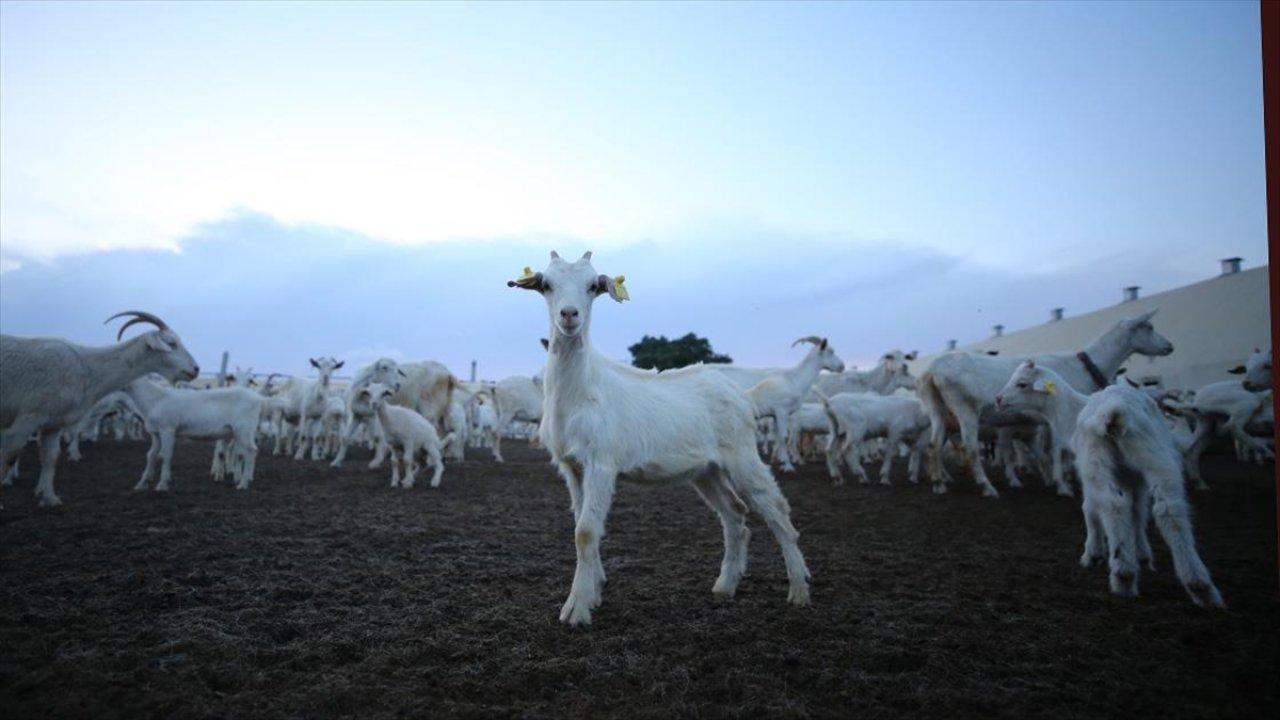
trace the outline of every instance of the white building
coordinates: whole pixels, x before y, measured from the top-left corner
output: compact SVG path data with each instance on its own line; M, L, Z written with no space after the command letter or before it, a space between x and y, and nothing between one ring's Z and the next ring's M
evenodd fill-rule
M1240 272L1238 258L1223 260L1222 274L1211 279L1137 299L1137 288L1125 288L1125 301L1083 315L1058 319L1062 309L1052 310L1049 321L1041 325L992 337L957 348L968 351L998 350L1001 355L1020 356L1052 352L1079 351L1121 319L1160 308L1153 321L1156 330L1174 344L1175 351L1163 359L1135 356L1126 364L1129 377L1145 384L1155 384L1168 388L1197 388L1209 382L1237 378L1226 371L1242 363L1254 348L1270 348L1269 303L1269 279L1266 265ZM920 358L911 369L917 376L936 355Z

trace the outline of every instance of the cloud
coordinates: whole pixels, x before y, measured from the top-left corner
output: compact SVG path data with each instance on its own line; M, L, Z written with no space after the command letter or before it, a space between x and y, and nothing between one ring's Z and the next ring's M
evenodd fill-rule
M89 344L105 344L114 338L101 319L126 308L155 311L179 331L203 367L216 367L223 349L231 352L231 362L265 372L307 373L307 357L333 354L353 369L379 357L440 360L465 378L474 359L483 378L530 374L544 362L538 339L546 335L545 305L536 297L504 286L524 265L541 266L551 248L568 257L593 248L600 272L626 274L634 302L599 306L592 341L609 356L626 360L626 347L644 334L680 335L692 331L710 338L715 348L748 365L784 365L799 359L790 341L807 334L825 334L848 363L866 366L889 347L938 351L949 337L965 342L986 336L997 322L1012 329L1045 321L1050 307L1066 306L1070 315L1118 301L1122 285L1143 284L1145 294L1201 278L1174 264L1151 263L1136 253L1118 253L1105 263L1082 265L1055 272L1019 273L989 268L933 249L823 235L796 234L736 223L708 223L659 239L639 239L610 248L594 248L576 237L498 238L456 243L408 246L387 243L348 230L318 225L289 225L245 209L200 226L171 249L112 250L20 264L5 271L0 287L0 329L11 334L61 336Z

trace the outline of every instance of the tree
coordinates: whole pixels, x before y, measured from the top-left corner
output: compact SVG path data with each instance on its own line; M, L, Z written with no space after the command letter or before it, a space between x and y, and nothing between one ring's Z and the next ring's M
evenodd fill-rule
M670 341L664 336L655 337L646 335L637 343L627 348L632 356L632 364L638 368L663 370L682 367L700 362L707 363L731 363L732 359L726 355L718 354L714 352L708 339L698 337L693 333L689 333L684 336Z

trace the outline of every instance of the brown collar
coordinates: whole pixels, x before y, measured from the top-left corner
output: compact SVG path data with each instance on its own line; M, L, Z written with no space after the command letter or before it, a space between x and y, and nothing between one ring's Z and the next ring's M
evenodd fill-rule
M1096 385L1098 390L1102 390L1110 385L1106 377L1088 355L1087 352L1081 351L1075 355L1082 363Z

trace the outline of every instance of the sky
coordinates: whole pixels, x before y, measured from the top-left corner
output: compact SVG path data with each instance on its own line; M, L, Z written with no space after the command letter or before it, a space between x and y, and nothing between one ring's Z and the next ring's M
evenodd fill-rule
M644 334L699 333L743 365L782 365L800 359L790 341L809 334L827 335L847 363L866 365L888 348L930 351L983 338L997 322L1014 329L1045 321L1052 306L1074 314L1117 302L1123 285L1141 285L1144 295L1210 277L1220 257L1243 256L1247 268L1267 259L1258 6L1254 3L958 4L424 4L0 3L0 331L104 344L115 337L100 321L123 308L150 309L170 322L206 369L222 354L261 371L306 373L308 356L333 355L355 366L380 357L441 360L462 377L475 359L484 378L533 373L541 364L544 303L503 283L554 249L567 256L591 249L601 272L626 274L633 301L595 313L592 341L613 358Z

